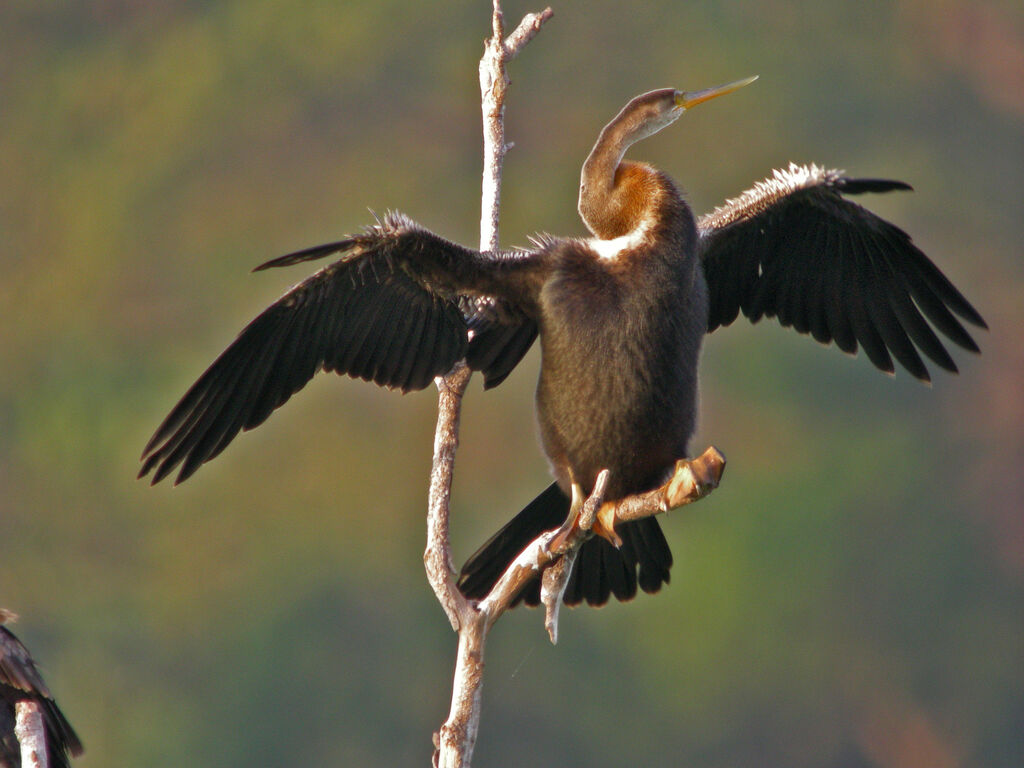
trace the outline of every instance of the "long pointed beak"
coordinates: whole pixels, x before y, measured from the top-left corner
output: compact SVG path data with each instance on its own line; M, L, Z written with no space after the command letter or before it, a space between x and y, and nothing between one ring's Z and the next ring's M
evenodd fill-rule
M759 76L755 75L719 86L692 92L677 92L675 99L678 108L685 110L716 97L731 93L757 80Z

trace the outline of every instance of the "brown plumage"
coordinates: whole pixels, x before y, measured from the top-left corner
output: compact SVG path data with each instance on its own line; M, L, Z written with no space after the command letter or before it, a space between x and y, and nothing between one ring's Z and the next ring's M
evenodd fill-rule
M9 629L2 625L5 621L12 620L13 614L0 608L0 768L21 768L21 749L15 733L16 705L23 701L35 701L42 712L49 763L52 768L67 768L69 764L68 752L76 756L82 753L83 747L77 735L55 702L40 674L28 650Z
M141 476L153 471L156 483L180 465L178 483L223 449L240 430L255 427L321 369L345 373L404 391L422 388L464 356L490 389L506 377L539 335L542 349L537 404L540 437L556 480L465 563L459 584L465 595L485 595L510 560L536 535L565 521L573 485L588 494L600 469L610 469L609 501L649 489L663 482L676 460L686 456L696 417L697 368L702 336L743 313L755 322L765 315L852 353L860 344L876 367L892 372L892 355L917 378L929 378L918 349L947 371L957 368L927 321L959 345L978 350L953 313L982 328L985 321L904 233L842 195L910 188L901 182L848 178L839 172L793 165L697 221L670 177L646 164L622 161L627 147L673 123L685 109L748 84L753 78L693 94L665 88L635 97L602 131L581 172L579 211L591 238L538 237L530 250L483 254L447 241L394 213L364 233L276 259L259 268L282 266L340 253L341 258L298 285L254 320L186 393L145 448ZM621 548L595 537L582 547L564 600L569 603L630 599L639 587L654 592L668 579L672 556L657 521L650 519L620 526ZM536 583L522 597L536 603Z

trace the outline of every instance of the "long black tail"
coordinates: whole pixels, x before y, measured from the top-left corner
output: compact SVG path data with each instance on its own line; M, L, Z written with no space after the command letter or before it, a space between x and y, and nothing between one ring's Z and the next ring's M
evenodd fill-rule
M630 600L636 595L638 586L646 592L653 593L669 582L672 554L658 523L653 517L622 524L615 528L624 542L618 550L601 537L592 537L580 549L564 598L566 604L575 605L584 601L593 606L603 606L612 594L620 601ZM479 598L486 596L508 566L532 540L545 531L556 528L564 522L570 509L570 499L553 483L495 534L470 557L461 570L458 587L466 597ZM528 582L513 604L523 601L534 607L540 603L540 577Z

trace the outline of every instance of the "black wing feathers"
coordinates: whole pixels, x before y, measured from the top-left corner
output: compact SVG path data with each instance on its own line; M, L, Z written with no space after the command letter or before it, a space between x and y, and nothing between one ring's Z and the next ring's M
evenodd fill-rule
M489 389L501 384L528 351L538 336L538 327L533 320L526 318L516 321L503 322L483 315L478 314L470 318L469 325L473 332L466 359L470 369L483 372L485 389Z
M929 323L959 346L977 352L977 345L954 315L984 329L984 320L940 270L915 246L907 234L858 205L843 199L842 195L911 189L902 182L877 179L849 179L834 171L792 165L700 219L702 258L709 289L709 332L736 319L741 310L753 323L764 317L776 317L780 323L853 354L860 346L876 368L892 373L895 359L915 377L927 381L930 377L920 353L950 372L958 369Z
M907 183L894 180L861 178L856 180L844 177L835 178L834 186L845 194L882 193L896 190L913 191L913 187Z
M140 477L153 472L154 484L181 466L176 482L181 482L225 448L240 431L255 428L322 369L360 378L405 392L424 388L468 354L468 321L460 307L467 295L484 295L509 285L509 294L500 300L514 303L526 290L514 271L528 260L529 254L491 256L466 249L428 232L399 214L389 214L382 223L363 234L283 256L261 265L257 270L288 265L341 253L341 258L297 285L254 319L184 395L145 447ZM528 329L493 331L494 341L477 347L491 352L484 368L488 382L505 377L532 341Z
M301 262L320 259L333 254L348 251L353 247L358 238L353 237L304 249L284 255L268 261L257 266L251 271L256 272L272 268L290 266Z

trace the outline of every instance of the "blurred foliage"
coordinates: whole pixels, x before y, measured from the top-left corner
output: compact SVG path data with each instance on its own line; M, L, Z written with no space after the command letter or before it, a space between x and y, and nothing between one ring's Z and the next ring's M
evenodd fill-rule
M489 24L489 3L108 1L64 4L8 0L0 8L0 534L0 603L23 614L19 627L88 748L79 765L424 765L447 707L455 641L422 576L423 516L435 402L430 392L406 398L324 376L182 488L133 482L137 452L177 396L249 318L302 273L247 275L249 267L285 251L333 238L369 222L366 209L398 208L447 236L476 243L480 135L476 64ZM479 764L898 767L1024 765L1024 302L1024 214L1024 14L1015 0L865 3L563 1L551 23L512 66L502 240L522 244L533 230L581 233L574 204L579 165L599 129L631 95L659 86L698 88L758 72L759 84L694 114L633 152L678 176L701 211L789 161L821 161L863 175L908 179L918 192L870 200L875 209L907 228L989 319L981 358L958 354L963 373L925 388L769 325L732 327L709 338L704 361L702 427L693 447L716 443L731 459L723 486L711 498L664 521L677 558L671 587L657 597L564 615L560 646L548 646L537 611L509 614L492 633ZM461 558L548 482L531 424L536 353L498 391L468 395L455 499L456 553ZM507 2L510 26L535 5Z

